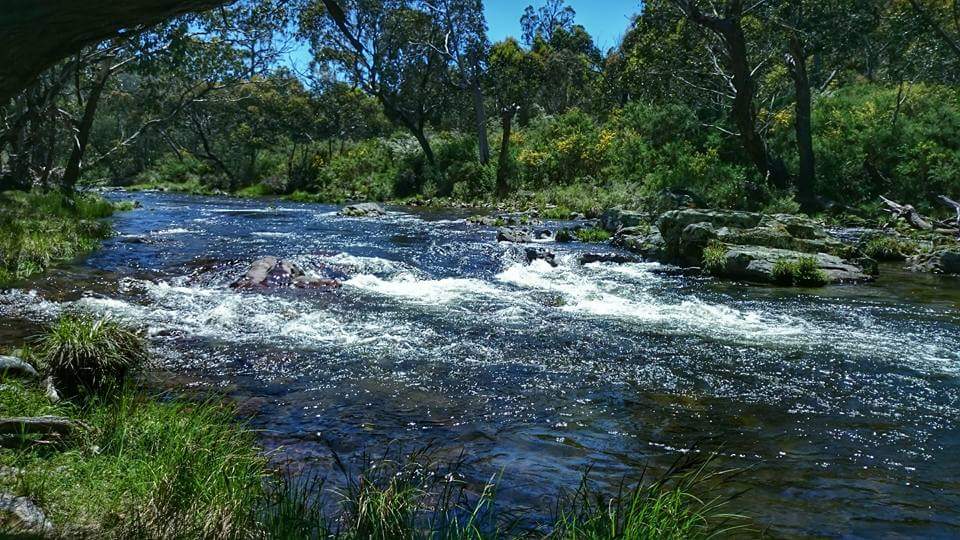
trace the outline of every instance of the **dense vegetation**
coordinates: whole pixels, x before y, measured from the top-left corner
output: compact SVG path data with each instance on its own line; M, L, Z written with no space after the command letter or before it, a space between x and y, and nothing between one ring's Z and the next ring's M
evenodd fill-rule
M287 196L302 200L445 198L562 208L587 213L615 205L638 207L665 189L688 191L710 206L794 209L855 208L884 195L926 208L937 194L960 192L960 52L955 7L945 0L744 3L730 0L713 11L711 3L688 0L645 1L617 48L599 51L571 8L556 0L524 12L522 38L489 43L480 0L298 1L245 0L213 13L188 16L96 46L51 69L32 89L2 107L0 163L7 187L74 185L80 180L192 191ZM293 72L282 59L295 48L309 48L313 60L307 72Z

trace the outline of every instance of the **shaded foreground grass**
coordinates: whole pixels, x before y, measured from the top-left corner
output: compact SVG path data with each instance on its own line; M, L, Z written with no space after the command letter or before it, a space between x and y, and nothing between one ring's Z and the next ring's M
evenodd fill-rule
M363 462L356 471L343 464L335 486L319 481L270 472L268 458L258 450L255 433L238 422L232 408L217 401L198 402L167 396L152 396L129 387L114 399L95 399L83 404L49 404L40 392L11 382L0 385L0 411L9 416L64 415L79 419L90 428L80 437L51 446L33 446L28 449L0 451L0 466L17 472L0 476L0 490L35 500L62 534L128 538L341 538L345 539L576 538L708 538L741 527L745 521L722 512L724 502L717 497L699 498L714 489L716 477L707 473L705 461L686 462L655 483L638 482L618 496L608 497L594 491L586 480L576 492L558 497L555 521L537 526L520 526L521 511L497 508L495 481L474 490L457 474L457 466L431 462L427 453L396 453Z
M111 234L111 227L102 219L112 215L116 211L128 207L115 205L98 196L77 194L70 196L57 192L44 193L30 192L2 192L0 196L0 287L42 272L52 265L71 260L96 248L100 242Z
M362 462L356 470L336 458L342 477L332 488L321 480L271 472L269 458L257 446L256 433L237 419L236 411L224 400L199 401L166 395L152 396L128 382L119 390L109 386L91 386L69 401L52 403L41 388L12 381L0 382L0 416L17 417L57 416L70 418L81 428L65 439L22 435L0 437L0 467L0 492L27 498L43 508L58 534L67 537L245 539L249 538L438 539L550 538L555 539L698 539L740 529L743 519L721 512L726 500L707 496L722 476L706 472L709 460L685 460L655 483L641 478L612 498L594 490L586 479L574 493L557 497L555 520L540 524L517 520L524 510L503 510L496 506L496 481L477 488L462 480L457 463L434 462L427 451L405 454L399 450ZM143 360L146 345L136 333L111 320L98 320L84 314L66 314L35 340L36 351L21 351L59 384L88 378L85 366L106 373L119 364L123 373ZM0 537L16 533L0 514Z

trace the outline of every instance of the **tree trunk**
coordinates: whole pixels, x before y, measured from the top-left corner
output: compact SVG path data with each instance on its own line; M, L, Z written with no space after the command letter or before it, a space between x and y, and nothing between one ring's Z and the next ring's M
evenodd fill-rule
M489 163L491 155L486 128L486 113L484 105L484 98L478 77L474 77L472 83L472 93L474 102L476 126L480 160L481 164L485 165Z
M732 83L735 93L731 113L732 118L740 134L741 142L747 155L762 176L779 189L786 189L789 185L789 176L782 160L771 158L764 141L757 129L756 112L754 108L756 88L749 62L747 43L741 22L743 10L742 0L728 0L725 18L704 15L690 0L673 0L683 11L688 19L716 34L722 41L725 51L725 62L732 75Z
M815 211L817 206L814 191L816 176L815 156L813 148L812 127L812 98L804 47L797 37L793 35L789 42L789 55L792 59L788 63L788 68L794 83L796 97L795 110L795 126L799 163L799 171L796 180L797 193L800 204L805 211Z
M423 150L427 163L432 166L435 165L435 157L429 141L422 127L411 128L411 130Z
M497 197L504 198L509 192L509 152L513 118L517 113L517 107L508 107L503 110L501 114L502 135L498 161L496 188Z
M89 136L93 125L102 92L111 76L112 62L108 59L104 64L87 98L81 120L76 126L73 148L66 167L62 181L62 190L66 192L73 192L80 175L83 156L89 141Z

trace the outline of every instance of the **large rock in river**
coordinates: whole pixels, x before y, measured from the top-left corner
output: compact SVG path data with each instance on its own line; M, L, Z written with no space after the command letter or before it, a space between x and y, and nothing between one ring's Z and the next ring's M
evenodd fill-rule
M386 215L387 211L380 205L375 203L361 203L347 206L340 210L339 215L347 217L380 217Z
M911 258L909 266L910 270L920 272L929 272L945 274L960 274L960 250L942 250L937 252L928 254L924 254Z
M761 283L776 283L777 279L774 275L774 267L781 261L796 261L803 257L815 260L819 268L825 275L829 283L856 283L872 281L873 277L864 272L862 268L850 262L829 254L805 254L794 251L756 246L729 246L724 255L722 264L710 270L721 277Z
M275 257L265 257L253 262L245 274L231 284L231 288L240 289L255 289L281 287L316 288L338 288L341 284L335 280L319 278L307 276L303 270L293 262L279 259Z
M600 226L605 230L612 233L616 233L623 229L642 226L651 222L650 216L644 212L626 210L616 208L605 211L600 218Z

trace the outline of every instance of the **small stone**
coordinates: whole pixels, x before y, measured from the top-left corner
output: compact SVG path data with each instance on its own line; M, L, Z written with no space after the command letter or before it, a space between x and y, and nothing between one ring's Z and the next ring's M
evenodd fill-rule
M9 377L13 377L27 379L35 379L39 378L38 372L29 364L17 358L9 356L0 356L0 378Z

